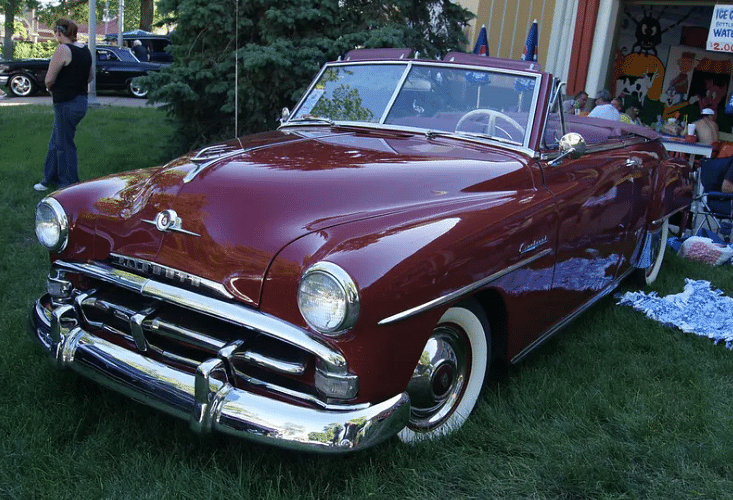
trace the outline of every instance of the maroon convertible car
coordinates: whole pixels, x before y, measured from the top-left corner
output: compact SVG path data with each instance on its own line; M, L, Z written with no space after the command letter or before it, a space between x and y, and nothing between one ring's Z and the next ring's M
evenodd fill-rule
M279 129L209 147L159 167L123 173L74 185L43 198L36 210L36 235L50 252L51 268L45 293L31 309L31 333L54 361L129 397L188 421L195 432L217 432L292 449L335 452L363 449L397 434L404 442L437 437L462 426L476 404L490 364L500 359L514 364L632 274L650 283L660 271L670 217L686 210L692 200L688 164L669 157L655 133L642 127L562 114L562 83L533 64L450 52L441 60L410 59L408 49L353 50L342 60L324 66L291 114L285 109Z

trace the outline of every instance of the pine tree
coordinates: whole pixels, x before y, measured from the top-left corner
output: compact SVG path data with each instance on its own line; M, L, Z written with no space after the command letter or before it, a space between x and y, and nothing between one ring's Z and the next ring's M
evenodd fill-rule
M425 57L437 57L466 43L462 29L473 15L449 0L285 0L225 0L168 0L163 6L177 15L177 27L172 36L173 65L147 78L152 100L166 103L166 110L178 125L179 149L190 149L221 139L274 128L280 109L294 105L322 64L356 47L411 47ZM235 83L235 65L238 70L238 130L234 131Z

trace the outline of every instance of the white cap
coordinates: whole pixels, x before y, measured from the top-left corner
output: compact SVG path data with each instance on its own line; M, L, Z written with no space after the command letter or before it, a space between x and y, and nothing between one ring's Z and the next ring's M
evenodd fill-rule
M710 108L704 108L702 111L702 115L713 115L716 113Z

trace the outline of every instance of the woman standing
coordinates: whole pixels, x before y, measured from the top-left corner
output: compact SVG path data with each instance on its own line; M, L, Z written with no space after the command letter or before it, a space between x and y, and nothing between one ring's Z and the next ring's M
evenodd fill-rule
M42 181L34 185L34 189L42 191L53 185L64 187L79 181L77 152L74 140L77 125L86 114L88 85L92 78L92 61L90 52L85 46L77 41L77 26L72 20L60 19L54 25L54 34L59 44L51 59L45 79L46 86L52 96L54 108L54 123L44 167L44 173Z

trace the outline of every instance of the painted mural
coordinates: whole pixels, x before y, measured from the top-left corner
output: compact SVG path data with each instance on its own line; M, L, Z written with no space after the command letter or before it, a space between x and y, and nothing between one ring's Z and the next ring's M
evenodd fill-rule
M648 125L654 125L657 121L673 117L690 122L699 119L703 108L708 107L714 108L721 131L730 133L733 118L724 112L731 86L731 77L733 62L733 54L705 51L705 41L713 10L713 6L669 6L627 5L620 15L620 28L617 48L614 58L613 73L609 87L613 95L620 97L624 107L637 106L641 111L641 120Z

